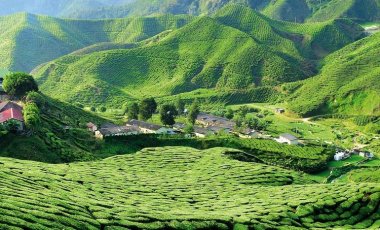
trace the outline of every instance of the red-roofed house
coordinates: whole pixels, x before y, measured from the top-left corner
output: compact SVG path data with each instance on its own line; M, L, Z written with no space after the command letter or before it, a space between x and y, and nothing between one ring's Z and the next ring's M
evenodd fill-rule
M10 121L14 121L18 124L18 128L20 131L23 130L24 126L24 121L22 111L22 107L12 102L3 102L5 103L0 103L0 124L5 124Z

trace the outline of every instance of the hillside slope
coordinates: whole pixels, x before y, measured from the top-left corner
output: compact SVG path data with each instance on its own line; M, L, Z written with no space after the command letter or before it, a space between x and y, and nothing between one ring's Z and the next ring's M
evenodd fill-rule
M216 13L214 18L201 17L189 24L164 36L161 40L131 49L96 52L86 55L68 55L42 66L34 71L42 90L49 95L67 101L81 101L85 104L101 103L105 101L112 106L120 105L132 95L135 97L172 95L201 88L214 88L224 91L248 90L256 87L269 86L274 86L284 82L291 82L307 78L315 73L315 60L329 53L338 49L362 36L362 29L348 21L343 20L305 25L286 23L274 21L248 8L237 5L229 5Z
M289 101L290 107L296 112L302 115L307 116L325 113L331 113L335 112L342 113L368 115L379 115L380 113L380 49L380 32L350 45L336 52L325 58L323 67L319 75L303 82L296 83L287 87L291 95Z
M0 30L0 57L2 61L0 67L15 71L29 71L41 64L80 49L94 44L103 42L126 43L131 43L147 39L164 31L178 28L186 24L191 20L191 16L174 16L168 15L162 16L141 18L143 17L106 20L69 20L29 14L21 13L0 18L0 27L5 29Z
M0 196L6 198L0 203L1 228L6 229L174 229L326 229L334 228L355 229L377 229L380 225L379 207L380 197L380 185L375 183L325 184L316 184L309 180L305 174L256 163L233 160L225 154L238 154L236 150L217 148L203 151L182 147L145 149L135 154L114 157L96 162L78 163L54 165L0 158Z
M17 135L10 133L0 137L0 156L4 157L53 163L60 163L78 161L84 161L93 160L98 157L93 152L100 147L94 136L85 128L87 123L91 121L97 124L101 124L107 121L81 109L76 107L50 98L42 95L39 100L39 108L41 112L41 119L42 121L34 135Z
M123 6L111 7L104 7L95 9L91 8L86 11L78 11L70 15L70 17L89 18L106 18L121 17L135 15L142 15L163 14L168 13L175 14L210 15L226 5L232 3L239 3L257 10L274 19L299 22L310 21L323 21L340 18L350 18L360 21L380 21L380 4L378 0L217 0L188 0L184 1L176 0L158 0L154 1L148 0L140 0Z

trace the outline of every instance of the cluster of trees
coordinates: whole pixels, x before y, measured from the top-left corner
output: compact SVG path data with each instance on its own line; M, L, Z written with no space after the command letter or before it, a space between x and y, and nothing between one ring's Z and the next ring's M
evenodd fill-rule
M194 125L196 119L200 111L200 109L197 101L194 101L188 109L186 109L186 103L179 97L175 103L165 103L161 105L158 105L154 98L147 98L137 102L132 102L126 105L126 113L129 119L139 119L145 121L151 119L156 112L159 113L162 124L170 126L174 125L178 116L187 116L188 124Z
M41 121L40 110L38 104L41 106L43 105L44 101L43 97L38 93L38 86L34 79L31 75L24 73L19 72L6 75L3 82L3 88L9 96L21 99L24 102L23 113L24 122L27 128L33 133L40 125ZM18 129L18 125L15 121L11 121L2 127L2 129L10 131L14 131Z
M262 111L259 109L251 107L245 105L240 107L236 110L229 108L226 110L221 110L217 111L216 115L221 116L222 116L228 119L233 120L236 122L236 127L237 129L244 128L248 128L258 130L265 130L269 124L264 118L265 118L267 111Z
M18 72L20 73L15 73L9 74L4 77L3 86L3 88L7 94L13 97L22 98L28 94L30 92L37 92L38 90L38 86L34 79L31 75L24 73Z
M158 105L154 98L148 98L144 99L139 102L132 102L126 105L126 113L128 117L128 119L138 119L146 121L147 120L151 119L154 113L156 113Z

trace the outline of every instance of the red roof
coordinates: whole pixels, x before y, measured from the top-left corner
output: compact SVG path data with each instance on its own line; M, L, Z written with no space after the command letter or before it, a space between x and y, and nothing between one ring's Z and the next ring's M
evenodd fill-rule
M3 123L8 121L14 119L14 120L23 121L23 118L22 111L17 109L11 108L7 110L4 110L6 111L0 113L0 123Z

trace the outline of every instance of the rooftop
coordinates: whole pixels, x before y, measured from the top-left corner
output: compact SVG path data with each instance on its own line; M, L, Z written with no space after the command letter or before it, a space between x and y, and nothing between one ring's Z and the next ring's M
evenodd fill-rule
M146 129L151 130L157 131L158 130L164 127L159 125L148 123L143 121L135 120L131 120L127 122L127 126L133 126Z
M299 139L291 134L285 133L287 134L281 134L280 137L284 138L291 141L297 140Z
M0 123L3 123L13 119L14 120L23 121L23 118L22 111L17 109L11 108L9 109L4 111L0 113Z
M129 133L137 132L140 131L136 128L134 127L118 126L120 127L115 127L103 128L98 131L103 135L107 136L108 135L128 134Z

